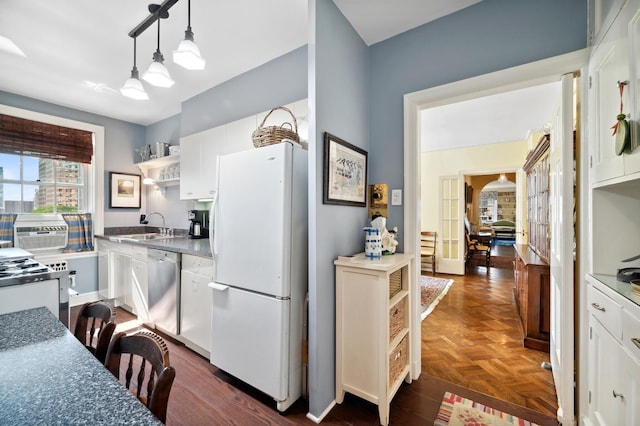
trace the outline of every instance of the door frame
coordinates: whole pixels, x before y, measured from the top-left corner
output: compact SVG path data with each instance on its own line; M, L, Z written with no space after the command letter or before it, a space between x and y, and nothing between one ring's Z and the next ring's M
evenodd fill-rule
M424 109L533 86L558 81L561 75L579 70L588 63L589 49L577 51L495 72L410 93L404 95L403 103L404 125L404 183L405 197L403 238L405 242L404 251L410 253L419 253L419 234L421 227L420 211L421 201L421 184L419 180L421 153L420 111ZM413 291L413 305L411 309L411 317L413 333L411 353L421 354L420 301L419 286L415 285ZM417 379L421 372L421 360L419 355L412 358L411 372L413 378ZM415 262L415 266L412 272L412 282L418 283L420 275L419 263Z

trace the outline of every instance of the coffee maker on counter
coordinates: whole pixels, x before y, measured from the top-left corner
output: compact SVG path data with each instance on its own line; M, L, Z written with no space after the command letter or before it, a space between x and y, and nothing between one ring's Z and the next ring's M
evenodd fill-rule
M189 233L188 232L189 238L195 239L204 238L208 238L209 236L208 222L209 218L209 210L188 210L188 218L190 222Z

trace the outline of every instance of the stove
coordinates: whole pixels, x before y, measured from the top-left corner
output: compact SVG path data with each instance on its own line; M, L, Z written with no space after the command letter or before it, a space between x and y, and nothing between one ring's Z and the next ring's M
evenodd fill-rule
M33 282L36 278L40 278L37 280L49 279L53 270L47 266L31 258L17 258L19 259L0 260L0 286L7 285L12 285L11 282L19 283L20 279L28 277L28 281Z
M0 249L0 314L38 307L45 306L68 327L69 323L69 276L68 271L57 271L35 260L30 252L17 248Z

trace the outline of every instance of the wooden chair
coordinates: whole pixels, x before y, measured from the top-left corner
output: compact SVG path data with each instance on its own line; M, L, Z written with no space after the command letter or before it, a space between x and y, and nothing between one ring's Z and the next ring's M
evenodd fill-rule
M76 320L74 331L74 336L83 343L88 350L102 363L104 363L109 344L116 327L114 309L109 305L103 302L94 302L92 303L86 303L81 307Z
M124 332L117 333L112 340L107 351L105 366L118 380L122 381L121 372L121 357L124 353L130 355L123 370L125 386L161 421L165 424L169 396L175 376L175 369L170 364L168 348L161 337L151 332L143 331L127 336Z
M421 270L423 270L423 265L427 264L428 265L430 264L432 275L435 275L436 271L436 255L437 233L433 231L421 231Z
M479 242L475 239L470 238L469 234L465 233L467 242L467 250L466 263L467 267L470 266L471 262L475 255L479 254L484 256L485 264L487 270L490 266L491 245L486 245Z

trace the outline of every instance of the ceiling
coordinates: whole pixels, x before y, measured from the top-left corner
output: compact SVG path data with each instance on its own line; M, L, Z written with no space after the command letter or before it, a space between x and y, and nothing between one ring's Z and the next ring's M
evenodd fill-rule
M129 76L133 65L133 41L127 34L149 15L147 7L151 0L84 0L29 1L19 0L3 0L0 18L0 37L10 38L24 53L25 57L0 49L0 90L143 125L148 125L179 113L181 102L236 76L306 44L308 33L306 0L192 0L191 5L191 24L196 41L207 64L205 71L187 71L172 63L171 54L183 37L187 24L187 1L181 0L170 9L168 19L162 20L160 47L175 85L167 90L143 83L150 97L149 101L136 101L123 97L118 90ZM336 4L354 26L365 42L369 45L478 2L474 0L335 0ZM155 23L137 38L137 65L141 76L151 62L157 41L157 26Z
M171 54L183 37L187 24L187 1L181 0L170 9L169 18L161 21L160 48L175 85L167 90L143 83L150 97L149 101L136 101L122 96L118 90L129 76L133 65L133 41L127 34L149 15L148 8L149 0L78 1L74 0L3 0L0 18L0 90L147 126L179 113L182 102L208 89L306 44L308 37L307 0L192 0L191 5L191 24L196 41L208 63L204 71L188 71L172 63ZM368 46L476 3L481 0L333 0L336 5L351 23ZM540 126L528 108L539 105L533 94L526 103L514 108L499 99L482 99L444 107L437 121L441 127L429 126L439 136L433 139L447 147L454 141L445 138L446 128L467 129L491 139L489 129L498 127L503 131L513 125L518 127L519 139L529 126L521 121L524 116ZM150 64L157 41L157 23L153 25L137 38L137 66L141 75ZM2 38L9 38L24 52L24 56L2 49ZM499 124L479 113L494 110L493 117L503 117ZM453 138L457 142L471 140L465 135ZM491 109L477 104L491 100ZM459 126L462 119L466 126Z
M526 140L530 131L542 131L545 124L551 122L558 104L561 86L559 81L493 95L477 98L423 110L421 114L421 130L422 152L435 151L490 144Z

